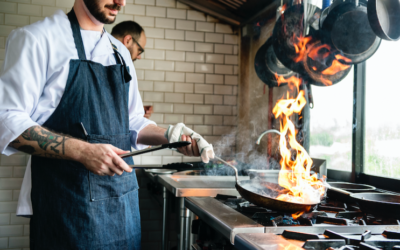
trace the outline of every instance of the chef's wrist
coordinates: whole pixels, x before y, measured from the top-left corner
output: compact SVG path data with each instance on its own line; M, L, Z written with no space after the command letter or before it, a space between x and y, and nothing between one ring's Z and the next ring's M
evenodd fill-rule
M70 157L75 161L80 162L82 163L87 157L92 150L93 145L87 142L75 139L71 139L73 140L69 140L70 147L69 148L71 149L71 153Z

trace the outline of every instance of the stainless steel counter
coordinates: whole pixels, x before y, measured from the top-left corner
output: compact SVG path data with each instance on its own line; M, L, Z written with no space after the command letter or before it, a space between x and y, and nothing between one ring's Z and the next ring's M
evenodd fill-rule
M225 205L213 198L209 197L187 197L185 200L185 206L195 214L201 218L202 220L221 233L227 238L230 239L232 244L234 244L235 235L239 233L264 233L264 227L245 216L239 213L233 209Z
M163 234L162 232L163 242L162 249L165 249L167 239L166 234L166 225L167 221L165 219L168 213L167 208L168 198L167 191L171 192L173 196L180 198L180 218L179 250L188 249L190 242L190 234L189 230L191 219L190 211L185 206L185 197L214 197L218 194L240 196L235 187L235 176L201 176L179 175L159 175L154 179L163 186L163 196L164 200L163 217L164 218L163 225ZM249 177L239 177L240 180L249 180Z
M164 175L162 176L158 176L158 182L161 184L176 197L214 197L218 194L231 195L238 196L235 186L235 176L199 176L177 175ZM249 176L240 176L238 180L249 180Z
M265 234L266 233L241 233L236 235L235 240L235 248L239 250L288 250L286 249L295 250L301 250L305 249L301 247L305 242L293 240L288 240L281 236L269 233Z

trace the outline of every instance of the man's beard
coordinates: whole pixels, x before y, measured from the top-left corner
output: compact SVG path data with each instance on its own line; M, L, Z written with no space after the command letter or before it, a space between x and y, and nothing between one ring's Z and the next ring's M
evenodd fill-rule
M93 16L95 19L104 24L110 24L114 23L116 19L115 17L112 19L107 17L106 13L101 11L101 7L98 5L98 1L96 0L83 0L86 6L89 11ZM106 5L105 7L110 9L112 10L116 10L120 11L122 7L116 4L112 4L114 5Z

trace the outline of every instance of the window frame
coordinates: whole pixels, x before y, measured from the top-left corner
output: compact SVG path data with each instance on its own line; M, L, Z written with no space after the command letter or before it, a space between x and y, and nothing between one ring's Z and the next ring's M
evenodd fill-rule
M400 179L367 174L364 172L365 154L365 117L366 87L366 62L354 65L354 76L353 99L353 121L352 128L353 132L352 137L352 171L347 171L328 169L328 178L331 179L348 182L368 184L379 188L393 191L400 192Z

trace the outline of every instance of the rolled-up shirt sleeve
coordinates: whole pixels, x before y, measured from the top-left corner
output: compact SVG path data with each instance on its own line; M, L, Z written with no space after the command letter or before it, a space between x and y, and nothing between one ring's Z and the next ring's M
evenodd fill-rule
M38 124L30 118L34 111L44 87L46 75L46 56L41 49L40 45L32 34L22 28L12 31L7 40L4 63L0 73L0 154L10 155L18 151L8 146L8 145L19 136L27 129Z
M129 106L129 126L131 133L131 144L135 149L139 150L149 146L148 145L138 144L137 139L139 134L142 129L151 124L157 125L156 123L144 117L144 110L142 100L138 89L138 85L136 73L133 63L129 60L127 64L129 68L132 79L130 83Z

